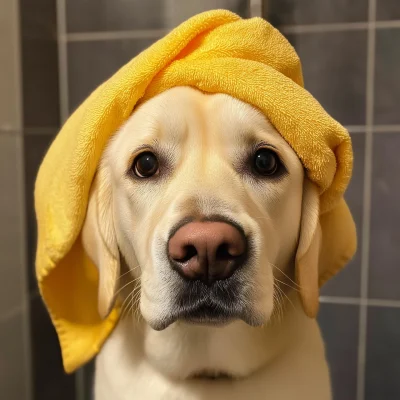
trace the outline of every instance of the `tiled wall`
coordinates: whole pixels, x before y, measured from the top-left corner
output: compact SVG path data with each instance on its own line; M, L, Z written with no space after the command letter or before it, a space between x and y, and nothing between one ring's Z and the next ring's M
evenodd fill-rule
M46 150L60 126L59 81L56 0L19 0L20 16L20 36L22 75L23 131L24 147L25 199L27 254L27 272L28 276L27 289L29 293L31 362L31 371L32 383L31 400L37 400L58 399L73 400L75 395L75 381L74 376L66 376L63 371L57 336L39 296L34 274L34 261L36 245L36 227L33 206L33 197L34 183L38 167Z
M347 126L352 135L355 154L354 175L347 196L359 231L359 250L352 263L322 290L322 306L319 318L327 345L328 358L331 364L335 400L379 400L400 398L400 228L400 159L398 155L400 148L400 1L394 0L264 0L264 16L282 31L297 50L302 60L306 87L334 117Z
M22 399L29 399L30 387L30 372L28 318L26 282L25 231L24 204L23 159L23 141L21 111L21 88L19 32L19 9L17 1L5 0L0 3L0 272L1 276L0 281L0 397L13 400Z
M36 232L33 208L33 186L38 166L60 123L101 82L132 57L188 16L209 8L227 7L245 16L259 12L261 0L146 0L84 0L18 0L4 0L0 5L0 272L8 279L0 281L0 394L7 393L7 400L90 399L91 366L73 376L63 374L57 338L38 295L33 273ZM375 400L400 398L400 294L399 273L400 259L398 222L400 191L399 184L400 162L396 152L400 147L400 78L400 0L264 0L264 16L281 29L297 49L302 59L306 86L333 116L348 127L353 139L355 154L354 177L347 194L359 231L360 249L352 263L323 289L322 308L319 317L327 344L336 400ZM30 337L31 351L26 346L28 333Z

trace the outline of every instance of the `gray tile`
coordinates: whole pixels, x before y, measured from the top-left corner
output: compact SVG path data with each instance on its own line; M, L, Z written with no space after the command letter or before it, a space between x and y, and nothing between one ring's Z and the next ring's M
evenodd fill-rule
M63 369L60 348L56 332L52 324L40 297L36 296L31 301L30 307L31 345L32 350L33 396L33 400L52 400L56 399L63 400L75 400L75 375L66 375Z
M27 385L29 369L24 346L23 321L23 316L20 312L4 320L1 320L0 325L0 392L3 399L12 400L23 400L27 399Z
M376 19L381 21L384 20L400 20L400 4L398 0L377 0L376 11Z
M374 124L400 124L400 114L398 111L398 105L400 102L400 81L398 78L398 74L400 67L400 29L385 29L376 31L376 56L375 75Z
M95 361L92 361L84 367L84 381L85 399L90 400L94 399L94 395L93 391L94 385Z
M321 291L321 295L332 296L359 297L360 293L361 250L362 221L363 211L364 170L365 154L365 133L352 134L354 161L353 176L345 196L350 208L357 227L358 241L358 249L352 261L338 274L324 285Z
M346 31L340 32L308 33L288 36L289 41L294 45L302 62L305 86L335 119L345 125L365 125L366 65L367 33L363 31Z
M0 316L9 311L17 307L21 306L24 280L25 266L23 263L23 249L22 245L24 237L24 233L22 230L22 212L23 202L19 180L21 177L18 173L17 165L19 161L18 153L22 147L20 135L14 134L0 134L0 186L1 190L0 201L0 271L2 276L8 279L0 279Z
M396 399L400 399L400 308L370 307L368 313L367 347L365 387L365 400Z
M68 44L68 70L69 92L69 101L70 111L72 111L99 85L111 76L121 67L143 50L153 43L155 39L141 39L139 40L118 40L104 41L82 42L73 42Z
M300 1L296 0L271 0L266 2L265 11L265 18L278 27L285 25L318 24L367 21L368 17L368 1L364 0L352 0L351 2L347 0L304 0Z
M29 136L25 136L24 143L24 158L25 180L25 201L27 225L27 234L28 266L28 283L30 292L34 292L37 291L37 286L35 272L35 259L37 232L36 219L35 215L33 198L35 181L38 169L47 149L54 137L51 135L31 135Z
M67 28L69 32L117 31L124 30L157 29L161 29L173 27L177 24L197 13L211 9L222 8L229 9L243 16L247 16L247 0L206 0L195 2L191 1L171 0L153 0L144 2L139 0L123 1L125 0L88 0L84 1L78 0L68 0L67 4Z
M20 14L21 18L21 48L23 87L24 121L24 127L32 127L59 126L59 120L58 62L57 39L56 10L56 2L52 0L21 0Z
M166 27L173 28L185 20L192 16L205 11L213 9L228 9L244 17L249 17L249 4L248 0L214 0L192 1L170 0L164 0L164 15Z
M369 298L393 299L400 300L400 287L399 283L400 277L400 251L399 247L400 239L399 223L400 219L400 209L399 205L400 193L399 177L400 173L400 159L398 155L400 147L400 135L395 133L380 133L374 135L373 156L372 199L370 245L369 290Z
M18 130L20 127L20 78L19 67L18 24L18 1L2 1L0 13L0 63L1 67L0 72L0 130Z
M327 357L330 368L333 390L333 400L355 400L356 396L358 333L359 307L351 305L327 304L321 304L320 312L318 318L326 347Z
M128 1L124 0L88 0L84 1L78 0L68 0L66 3L67 19L67 31L73 32L112 31L125 30L148 29L157 29L164 28L163 11L164 0L153 0L149 1L133 0Z

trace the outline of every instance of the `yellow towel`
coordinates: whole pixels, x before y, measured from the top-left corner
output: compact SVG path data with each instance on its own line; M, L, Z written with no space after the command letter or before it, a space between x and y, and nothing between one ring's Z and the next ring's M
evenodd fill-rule
M118 321L118 308L114 309L106 320L101 320L97 311L97 271L84 252L79 239L86 211L90 186L103 150L108 140L131 114L136 105L171 87L188 85L210 93L226 93L259 108L298 154L311 180L317 185L320 191L322 234L330 240L321 246L327 249L330 266L320 283L335 273L354 254L356 242L353 220L342 197L352 172L352 148L348 132L326 113L320 105L303 87L301 64L295 51L283 36L267 22L259 18L244 20L229 11L217 10L197 15L185 22L132 60L92 93L67 121L53 142L40 167L35 188L35 203L38 225L38 242L36 260L36 271L40 290L59 336L65 370L70 373L94 357Z

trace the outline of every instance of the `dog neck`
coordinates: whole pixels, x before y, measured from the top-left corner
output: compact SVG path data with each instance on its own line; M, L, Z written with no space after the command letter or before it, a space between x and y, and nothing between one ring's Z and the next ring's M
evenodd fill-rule
M162 331L156 331L150 328L144 321L126 317L120 321L106 347L113 347L112 352L131 366L143 362L147 363L160 373L176 380L186 380L198 377L220 377L244 378L269 364L300 342L307 333L309 324L315 322L306 317L302 311L297 296L290 296L289 301L283 306L282 315L278 314L273 317L270 323L262 327L251 327L240 321L233 322L223 327L193 325L178 321Z
M255 399L278 398L283 399L296 398L300 400L314 398L325 400L331 399L328 368L326 364L323 342L316 321L305 316L295 296L290 296L290 303L286 305L281 316L264 327L253 328L241 322L234 322L224 327L211 327L190 325L180 322L174 324L160 332L152 330L145 322L125 318L120 321L110 338L106 342L96 361L95 386L95 400L126 400L134 398L188 400L203 398L210 400L225 398L236 400L244 398L242 393L253 394L249 397Z

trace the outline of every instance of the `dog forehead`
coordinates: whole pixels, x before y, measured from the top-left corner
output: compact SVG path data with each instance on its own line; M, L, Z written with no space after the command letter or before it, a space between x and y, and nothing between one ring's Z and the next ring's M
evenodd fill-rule
M129 142L135 144L148 144L150 145L166 141L170 142L181 142L188 131L192 130L207 118L204 104L206 100L206 96L199 91L188 87L177 87L168 90L147 101L136 108L126 122L116 134L114 139L117 143L123 141L124 145Z
M178 149L190 141L195 147L202 142L209 145L216 144L225 146L235 152L240 151L262 141L268 142L289 153L295 153L262 113L256 108L229 95L220 93L212 94L207 94L189 87L177 87L168 90L140 105L112 139L109 144L107 153L114 159L112 154L121 156L124 152L128 157L136 151L138 147L145 145L155 147L159 146ZM207 142L202 141L207 137Z

